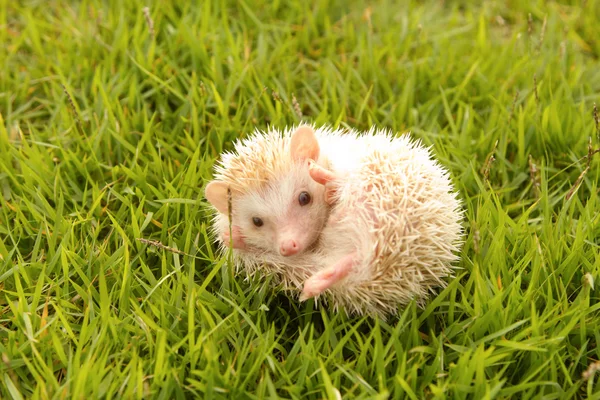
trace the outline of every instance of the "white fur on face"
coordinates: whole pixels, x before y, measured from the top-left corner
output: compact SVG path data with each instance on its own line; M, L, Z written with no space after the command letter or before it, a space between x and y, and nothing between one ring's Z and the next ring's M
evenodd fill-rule
M310 179L307 165L299 163L293 167L291 171L278 181L273 182L257 191L246 194L234 201L234 223L242 229L247 244L271 252L279 254L280 244L286 240L294 240L300 247L299 253L303 252L317 240L328 216L328 208L324 200L324 187ZM302 192L308 192L311 197L311 202L304 206L300 206L298 198ZM254 217L260 218L263 222L262 227L256 227L253 222Z

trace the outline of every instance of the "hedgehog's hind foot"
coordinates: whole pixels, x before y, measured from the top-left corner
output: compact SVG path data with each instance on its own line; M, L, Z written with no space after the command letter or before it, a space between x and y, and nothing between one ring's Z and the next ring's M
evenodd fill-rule
M305 282L304 287L299 299L301 302L320 294L347 276L351 270L355 262L356 257L356 253L354 252L339 260L339 261L332 266L318 272L313 275Z

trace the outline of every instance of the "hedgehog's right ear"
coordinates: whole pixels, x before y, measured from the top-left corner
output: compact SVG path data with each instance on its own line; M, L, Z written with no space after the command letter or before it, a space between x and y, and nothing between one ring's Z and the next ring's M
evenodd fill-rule
M308 159L314 160L316 161L319 156L320 151L319 144L313 129L310 126L304 125L297 128L295 132L292 134L290 146L291 156L294 161L300 161Z
M224 182L215 180L210 182L205 189L205 198L220 212L224 214L228 214L228 185Z

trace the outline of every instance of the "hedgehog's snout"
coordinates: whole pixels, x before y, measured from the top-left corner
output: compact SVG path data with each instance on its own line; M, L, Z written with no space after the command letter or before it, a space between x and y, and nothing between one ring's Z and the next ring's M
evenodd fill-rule
M280 254L285 257L295 255L300 249L298 244L296 240L290 239L289 240L285 240L281 242L280 247Z

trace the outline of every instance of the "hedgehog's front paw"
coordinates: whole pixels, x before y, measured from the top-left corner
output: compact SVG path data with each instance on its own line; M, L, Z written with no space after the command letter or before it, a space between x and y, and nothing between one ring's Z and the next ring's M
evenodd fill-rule
M247 247L242 234L241 229L237 226L232 226L231 231L231 236L229 230L226 230L222 235L223 243L229 246L230 242L233 249L246 249Z
M337 283L349 274L352 268L355 260L355 252L338 261L337 263L330 267L320 271L311 276L305 283L304 287L299 299L302 302L318 295Z
M309 163L309 173L312 179L316 181L316 182L325 186L325 193L324 197L326 202L331 205L335 202L335 189L333 183L337 178L336 174L318 165L311 160Z

